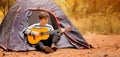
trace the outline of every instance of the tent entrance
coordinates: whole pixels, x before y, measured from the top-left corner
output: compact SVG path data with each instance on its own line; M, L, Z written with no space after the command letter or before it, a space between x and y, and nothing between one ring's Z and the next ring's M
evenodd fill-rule
M30 14L32 15L28 16L28 24L29 26L35 23L38 23L39 21L38 14L39 16L40 11L31 11Z
M42 11L40 10L33 10L29 13L31 14L28 18L28 24L29 26L35 23L39 23L39 13ZM54 16L49 12L50 17L48 23L52 25L54 29L58 29L58 25Z

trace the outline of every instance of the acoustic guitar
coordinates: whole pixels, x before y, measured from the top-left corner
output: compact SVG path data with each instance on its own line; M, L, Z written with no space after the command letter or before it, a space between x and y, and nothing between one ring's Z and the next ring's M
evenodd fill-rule
M40 34L39 36L29 35L28 33L27 38L29 43L32 44L36 44L41 40L47 40L49 38L50 34L51 33L60 32L60 30L59 29L51 31L48 31L48 28L31 28L30 30L37 32L41 33ZM67 27L69 28L65 28L65 31L71 31L71 27Z

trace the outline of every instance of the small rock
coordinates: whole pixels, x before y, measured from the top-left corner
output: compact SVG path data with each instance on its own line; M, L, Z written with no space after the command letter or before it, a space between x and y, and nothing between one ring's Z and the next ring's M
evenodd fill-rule
M108 54L106 54L102 57L108 57Z

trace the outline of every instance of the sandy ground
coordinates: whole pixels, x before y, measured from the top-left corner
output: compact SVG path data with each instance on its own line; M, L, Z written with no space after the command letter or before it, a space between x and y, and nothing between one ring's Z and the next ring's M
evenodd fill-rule
M55 52L48 54L42 53L44 52L36 51L22 52L6 52L1 49L0 50L0 57L120 57L120 35L100 35L86 34L88 35L84 35L84 36L88 43L92 44L95 48L96 49L77 49L69 48L59 49Z

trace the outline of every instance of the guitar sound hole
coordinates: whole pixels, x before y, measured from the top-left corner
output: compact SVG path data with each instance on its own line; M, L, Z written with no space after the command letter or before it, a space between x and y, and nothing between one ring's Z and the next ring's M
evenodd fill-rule
M35 41L35 36L33 34L33 38Z
M40 35L43 36L44 34L44 32L41 32Z

